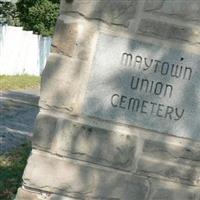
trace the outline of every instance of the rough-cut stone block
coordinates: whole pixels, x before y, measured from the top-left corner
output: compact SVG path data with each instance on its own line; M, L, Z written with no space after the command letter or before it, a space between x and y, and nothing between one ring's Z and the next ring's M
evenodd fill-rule
M149 184L147 180L142 177L132 175L115 170L111 170L92 165L87 165L82 162L73 161L68 159L59 158L58 156L54 156L43 152L33 151L32 150L32 154L28 161L28 164L25 170L24 177L23 175L24 185L26 186L49 192L58 193L62 195L66 195L73 198L79 198L84 199L87 197L98 199L108 199L139 200L143 200L147 194Z
M160 141L145 140L144 145L143 151L145 156L153 157L159 159L163 159L169 161L175 161L179 162L180 160L181 159L188 160L188 162L195 161L200 161L200 146L199 144L195 144L190 141L187 142L189 143L177 145L170 143L166 142L168 141L158 142Z
M173 0L146 0L145 6L144 9L145 11L159 13L165 15L167 15L172 18L177 18L183 20L195 21L199 22L200 20L200 1L196 0Z
M67 55L70 57L72 57L76 48L77 41L79 34L79 27L77 23L70 24L64 23L64 21L58 19L56 26L55 32L52 43L52 52L58 53L62 54Z
M33 141L33 147L49 151L64 156L86 161L116 168L127 170L131 170L133 165L136 146L136 137L102 129L89 126L82 124L76 123L65 119L53 117L45 114L40 114L37 119L35 127L35 131Z
M198 166L190 166L182 164L179 164L171 162L166 161L162 159L163 160L156 159L152 157L144 156L142 156L139 161L137 171L139 173L157 177L162 178L167 178L175 182L181 182L185 184L194 185L198 185L200 184L200 180L199 173L200 171Z
M79 60L86 61L90 59L90 56L92 52L92 47L94 43L95 36L96 30L95 25L94 27L91 23L76 21L75 19L73 22L65 21L65 17L60 16L56 24L56 30L53 38L52 45L52 50L51 52L60 54L79 59Z
M149 198L151 200L197 200L198 198L199 192L199 188L191 187L177 184L170 182L155 180L151 179L151 190Z
M74 13L76 13L88 19L93 19L103 21L110 24L115 24L124 26L128 26L129 20L133 18L134 18L136 11L137 7L137 0L109 0L111 1L105 0L97 0L93 1L89 0L80 0L68 1L62 0L61 3L61 14L63 13L67 13L68 15Z
M50 106L62 109L67 112L71 113L76 111L80 105L80 101L83 92L82 87L82 82L87 74L86 70L88 66L87 62L82 61L65 56L56 54L51 54L48 59L47 64L43 72L41 84L41 91L40 106L48 108Z
M34 133L33 140L32 138L33 145L36 139L37 139L39 143L39 145L43 147L45 149L49 148L53 146L54 146L54 140L56 132L55 133L56 127L57 119L54 117L46 115L47 116L43 117L40 115L38 115L35 122Z
M38 194L29 192L24 190L20 188L19 188L17 193L17 197L16 195L15 200L39 200L39 197L41 199Z
M149 11L158 10L162 7L164 0L146 0L145 4L144 5L144 9L145 11Z
M187 42L195 44L199 44L200 42L200 30L195 30L195 31L191 28L181 26L177 25L173 25L168 23L149 19L142 19L139 26L137 33L143 35L157 38L161 39L170 40L174 40L183 42Z
M165 141L162 142L160 141L145 140L143 148L143 154L140 161L139 160L138 171L148 173L154 176L162 176L170 179L174 181L181 182L192 185L199 185L200 175L199 161L200 159L200 148L198 143L193 143L190 141L178 144L178 142L175 144Z
M62 196L54 194L47 193L40 191L31 191L31 189L27 190L25 189L19 188L15 200L75 200L74 198L70 198L65 196Z

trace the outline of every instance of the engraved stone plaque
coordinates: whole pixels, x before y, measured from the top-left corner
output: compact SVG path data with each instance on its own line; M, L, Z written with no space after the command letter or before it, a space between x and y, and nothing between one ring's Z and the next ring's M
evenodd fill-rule
M108 35L104 34L100 34L96 47L96 51L92 65L91 72L86 93L83 109L83 114L89 116L140 127L187 138L200 139L200 60L200 56L189 53L182 49L160 46L131 39Z

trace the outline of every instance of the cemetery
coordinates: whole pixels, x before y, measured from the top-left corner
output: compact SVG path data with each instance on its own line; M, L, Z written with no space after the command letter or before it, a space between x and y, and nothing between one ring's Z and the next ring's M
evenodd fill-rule
M192 0L81 0L61 0L57 19L51 45L51 50L41 77L40 97L38 105L39 111L34 121L33 135L31 139L31 151L22 178L22 182L16 193L15 200L162 200L200 200L200 86L200 56L200 1Z

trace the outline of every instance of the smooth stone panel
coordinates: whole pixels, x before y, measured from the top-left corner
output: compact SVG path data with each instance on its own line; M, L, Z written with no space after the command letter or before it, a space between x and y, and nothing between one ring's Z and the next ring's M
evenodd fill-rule
M177 49L164 46L160 46L131 39L104 34L100 34L98 40L96 51L91 69L90 77L87 88L82 114L85 115L115 122L136 126L168 134L195 139L200 139L200 122L199 106L200 96L200 78L200 60L199 56L188 52L182 49Z

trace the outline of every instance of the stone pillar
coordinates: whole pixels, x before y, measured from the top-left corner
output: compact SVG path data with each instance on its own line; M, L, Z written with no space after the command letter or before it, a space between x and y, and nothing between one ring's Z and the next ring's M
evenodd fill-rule
M17 192L16 200L62 200L85 199L106 200L110 199L131 200L200 200L200 154L199 97L199 77L200 27L200 2L195 0L95 0L61 0L60 15L57 21L55 34L53 39L52 50L45 69L42 75L40 106L40 111L36 119L33 142L33 149L28 161L23 177L23 185Z

